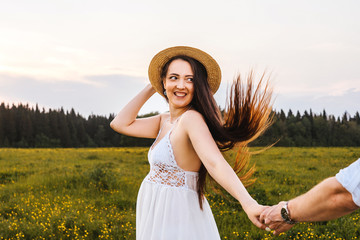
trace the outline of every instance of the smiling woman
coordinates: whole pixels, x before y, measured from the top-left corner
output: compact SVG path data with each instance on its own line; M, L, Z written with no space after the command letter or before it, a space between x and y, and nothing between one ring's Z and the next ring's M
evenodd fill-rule
M111 123L111 128L120 133L137 137L156 138L148 153L148 158L150 165L150 171L140 186L137 202L136 225L136 231L137 239L220 239L217 227L208 202L204 195L206 178L208 174L227 191L239 201L251 221L260 228L265 229L264 225L258 219L260 214L265 207L258 204L249 194L244 187L252 174L253 169L240 176L249 160L247 153L239 155L236 160L233 170L220 152L231 149L237 144L241 146L240 150L244 149L248 143L255 139L271 124L271 92L266 86L262 93L260 83L255 89L252 82L252 74L248 77L247 88L243 88L239 76L232 86L230 94L229 104L223 117L213 95L218 89L221 79L221 71L216 61L208 54L198 49L180 46L166 49L154 56L149 67L149 78L151 83L123 108ZM156 91L166 99L169 105L169 112L147 118L135 119L142 106Z

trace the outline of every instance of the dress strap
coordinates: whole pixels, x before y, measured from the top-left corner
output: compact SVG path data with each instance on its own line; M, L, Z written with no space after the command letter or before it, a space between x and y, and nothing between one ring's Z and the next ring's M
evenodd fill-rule
M152 144L150 148L150 150L154 148L154 144L157 143L158 143L158 138L163 129L165 125L165 123L169 120L165 120L167 121L164 121L160 128L160 129L156 137L154 142Z
M175 125L176 127L178 122L184 114L190 109L191 109L191 106L177 118L176 119L173 124L169 131L169 137L172 131L175 127Z
M160 129L156 138L157 139L159 136L162 130L165 125L165 123L169 120L165 120L167 121L164 121L160 128ZM155 140L155 141L156 141L157 140Z

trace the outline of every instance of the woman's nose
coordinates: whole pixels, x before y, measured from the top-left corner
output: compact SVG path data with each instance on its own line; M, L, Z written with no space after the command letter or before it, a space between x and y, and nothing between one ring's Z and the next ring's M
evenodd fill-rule
M185 87L184 80L183 79L179 79L178 83L177 84L177 88L181 89L185 88L184 85Z

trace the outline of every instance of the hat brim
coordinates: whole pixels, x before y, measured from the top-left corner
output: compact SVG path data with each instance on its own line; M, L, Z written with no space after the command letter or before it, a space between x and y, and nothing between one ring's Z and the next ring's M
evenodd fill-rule
M195 48L184 46L177 46L163 50L154 56L150 63L148 71L149 79L154 89L160 94L164 97L162 81L161 76L161 72L165 64L172 58L176 56L184 55L195 59L204 65L207 72L208 78L208 83L213 94L217 91L220 85L221 79L221 72L220 68L218 64L210 55L203 51Z

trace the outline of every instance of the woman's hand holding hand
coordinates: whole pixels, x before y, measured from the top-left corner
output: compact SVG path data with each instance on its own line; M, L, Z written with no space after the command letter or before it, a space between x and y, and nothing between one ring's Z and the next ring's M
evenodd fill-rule
M254 199L254 201L250 203L243 207L248 217L254 225L261 229L265 230L265 229L267 226L260 221L260 216L263 211L268 208L269 208L269 206L265 206L258 204Z

